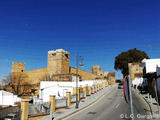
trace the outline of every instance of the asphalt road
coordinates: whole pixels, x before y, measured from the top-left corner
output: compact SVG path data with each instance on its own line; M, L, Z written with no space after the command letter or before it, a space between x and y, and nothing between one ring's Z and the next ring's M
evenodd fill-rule
M122 120L130 120L130 108L129 104L126 103L123 96L123 90L121 89L117 89L117 87L115 87L115 89L111 92L105 95L96 102L84 109L79 111L79 112L73 114L64 119L65 120ZM138 95L133 92L133 99L134 105L133 103L134 108L134 112L135 120L143 120L145 116L145 110L144 105L143 105L140 103L144 101L142 101L136 96Z

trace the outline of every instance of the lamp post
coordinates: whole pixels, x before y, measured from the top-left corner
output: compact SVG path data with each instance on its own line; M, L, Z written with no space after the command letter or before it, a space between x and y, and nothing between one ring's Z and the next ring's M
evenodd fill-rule
M79 89L78 91L78 78L79 80L78 76L78 72L79 60L79 56L77 52L76 57L76 104L75 108L78 109L79 105L78 96ZM80 66L84 66L83 65L81 60L83 59L80 59Z

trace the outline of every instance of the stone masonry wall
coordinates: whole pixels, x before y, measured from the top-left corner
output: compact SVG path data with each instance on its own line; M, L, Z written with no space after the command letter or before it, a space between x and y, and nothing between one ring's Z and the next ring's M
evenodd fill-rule
M143 74L143 69L140 65L140 63L128 63L129 73L131 81L132 80L134 80L136 76L134 75L139 74Z
M47 73L47 68L44 68L40 69L29 71L24 72L25 75L27 76L24 80L25 83L31 84L35 84L40 83L41 80L43 80L43 78Z
M78 69L78 73L81 77L82 80L90 80L98 78L103 78L103 76L96 75L90 72L84 71L85 70ZM71 67L70 69L70 73L75 74L76 74L76 68Z
M48 68L47 70L48 74L68 74L69 72L69 52L63 50L63 49L59 49L55 51L48 51Z

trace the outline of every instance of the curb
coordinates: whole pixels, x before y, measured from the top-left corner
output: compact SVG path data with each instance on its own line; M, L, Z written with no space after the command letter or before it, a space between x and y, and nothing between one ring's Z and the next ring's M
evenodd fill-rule
M55 117L55 120L62 120L76 113L77 112L81 111L82 110L95 103L95 102L106 94L107 94L112 90L108 90L110 91L107 91L107 93L103 93L100 97L98 97L91 103L84 107L74 111L74 112L71 113L63 117L56 119ZM109 86L105 88L111 87L113 86Z
M139 92L136 91L138 90L132 89L137 93L139 94L137 95L140 95L145 101L148 105L149 106L151 115L153 116L153 113L152 108L150 104L146 99L144 96L142 96Z

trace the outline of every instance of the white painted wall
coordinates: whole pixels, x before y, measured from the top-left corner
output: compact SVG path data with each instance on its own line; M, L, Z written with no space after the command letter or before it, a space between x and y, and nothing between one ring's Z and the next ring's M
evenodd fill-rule
M58 99L59 99L66 96L66 92L71 92L72 95L73 93L73 88L76 87L76 82L62 82L46 81L41 81L40 84L40 90L39 94L40 92L39 96L41 100L42 98L43 102L48 102L49 100L49 96L51 95L55 95L57 100ZM78 84L79 88L80 86L84 87L86 85L90 86L95 85L98 83L101 83L107 81L105 80L101 79L103 80L91 80L79 81Z
M2 90L0 92L0 105L14 105L15 102L19 102L22 100L19 98L15 95L12 95L14 94L9 92Z
M160 59L145 59L141 62L145 64L146 69L146 73L151 73L156 72L156 68L159 67L160 67Z
M135 84L137 86L142 85L143 82L143 78L135 78L132 83L134 87Z

